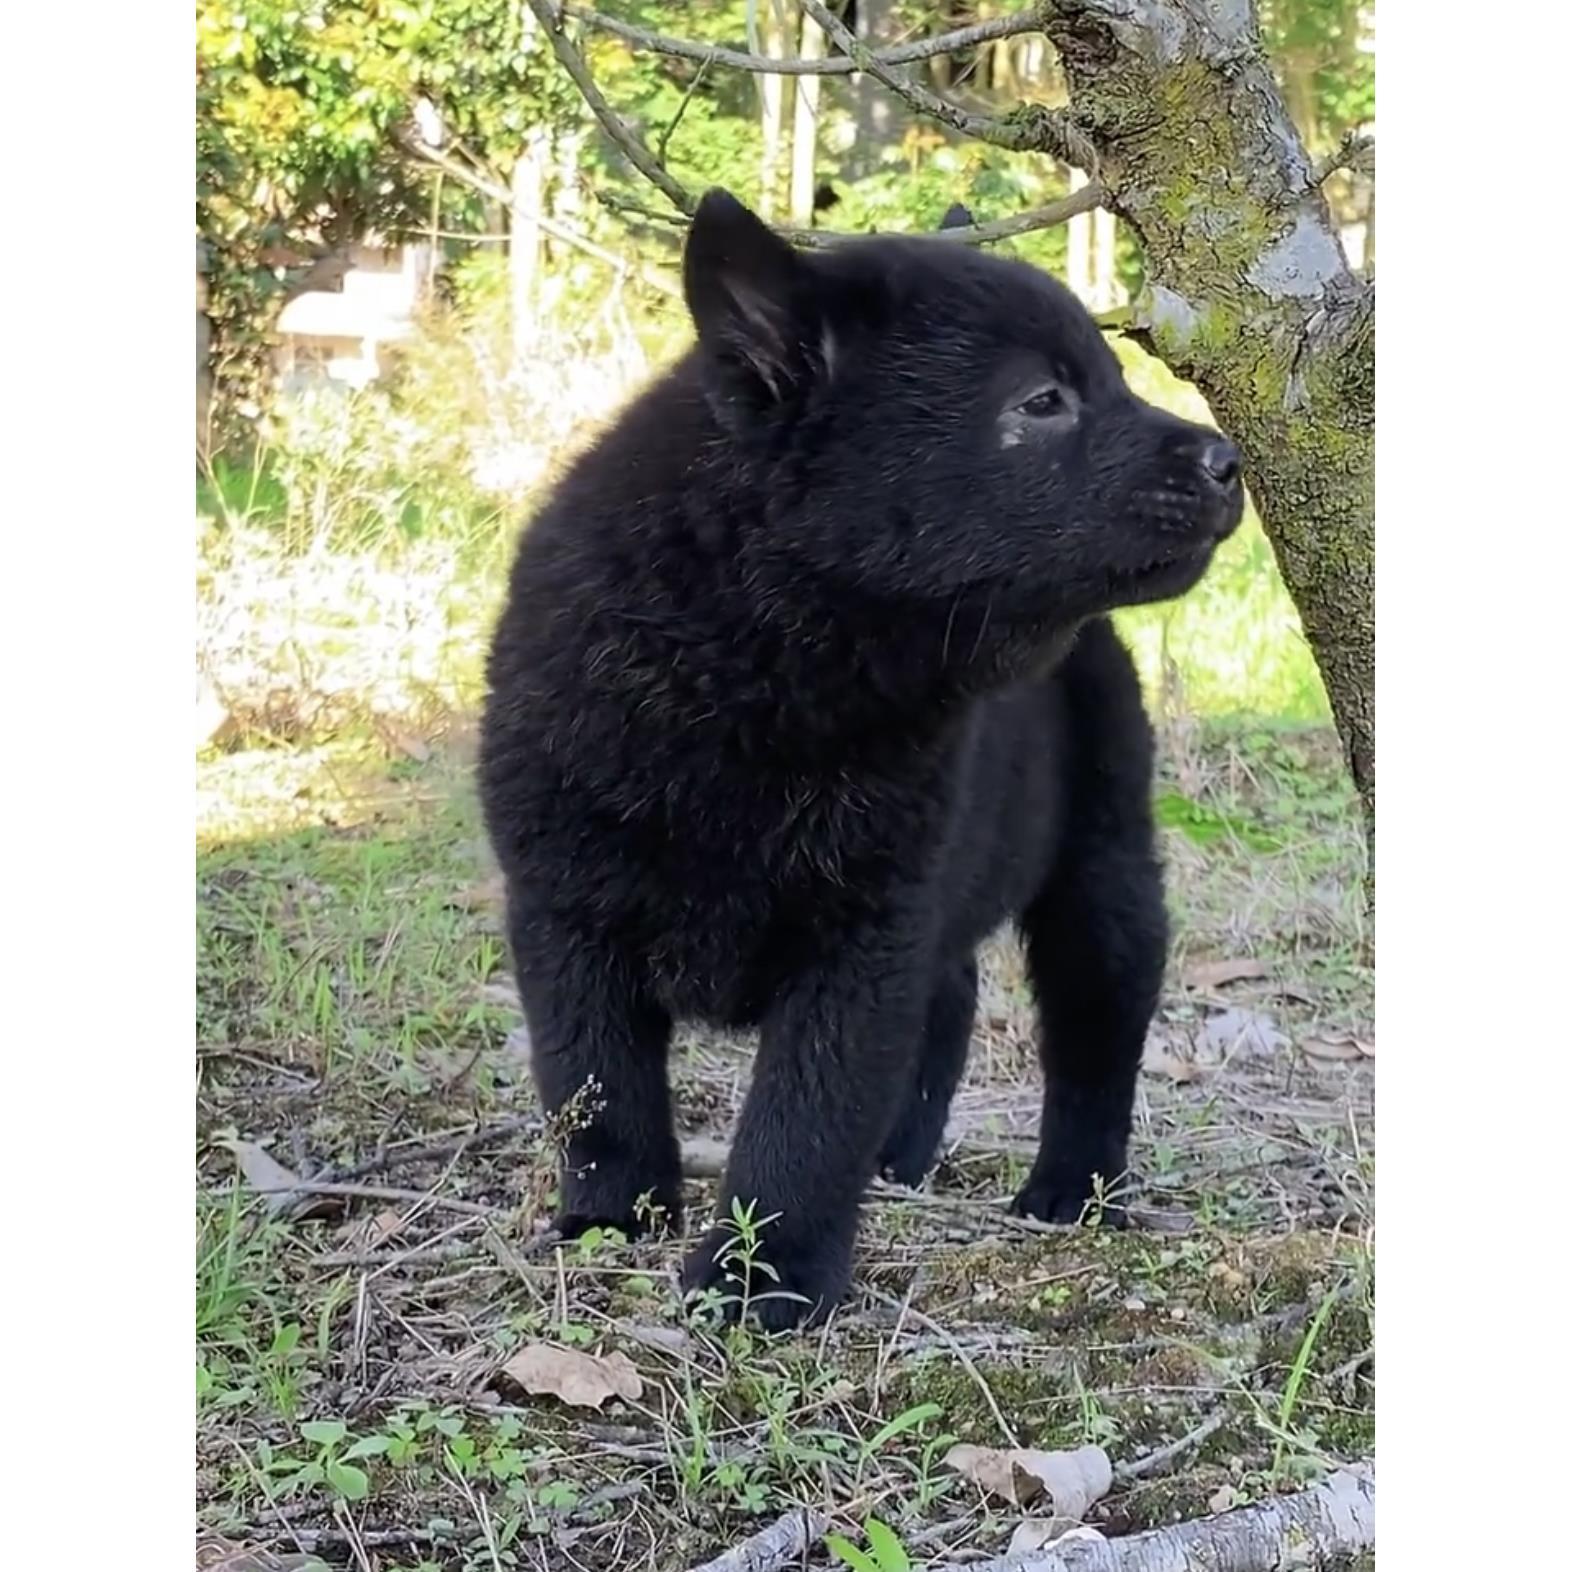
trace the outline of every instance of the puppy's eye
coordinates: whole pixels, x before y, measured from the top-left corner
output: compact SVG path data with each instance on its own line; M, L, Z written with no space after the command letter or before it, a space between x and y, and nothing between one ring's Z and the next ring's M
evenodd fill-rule
M1022 413L1037 419L1049 419L1070 414L1070 402L1058 387L1049 386L1041 390L1018 406Z

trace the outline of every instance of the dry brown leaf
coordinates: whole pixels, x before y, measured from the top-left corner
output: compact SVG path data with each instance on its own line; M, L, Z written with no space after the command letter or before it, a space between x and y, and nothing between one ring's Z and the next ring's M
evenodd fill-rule
M620 1397L633 1401L642 1396L643 1384L636 1367L621 1350L602 1356L536 1342L518 1351L503 1365L501 1373L533 1395L552 1395L573 1406L599 1409L608 1398Z
M297 1187L305 1182L257 1143L236 1139L227 1142L247 1183L260 1194L269 1210L280 1216L289 1213L302 1217L342 1208L342 1201L329 1197L303 1196Z
M1350 1036L1333 1037L1308 1037L1300 1040L1299 1047L1308 1058L1326 1061L1350 1061L1365 1057L1357 1040Z
M385 1245L404 1225L404 1214L389 1208L383 1212L377 1212L376 1217L364 1217L343 1229L345 1240L359 1250L373 1250L379 1245Z
M1080 1521L1091 1505L1110 1490L1113 1467L1104 1449L1091 1445L1072 1451L1043 1452L1033 1449L1001 1449L961 1444L949 1449L944 1463L992 1495L1023 1508L1047 1495L1055 1517Z
M1143 1058L1142 1067L1146 1073L1164 1077L1178 1084L1187 1084L1201 1079L1205 1072L1202 1066L1193 1060L1181 1058L1161 1049L1149 1050Z
M1270 968L1264 962L1249 958L1235 958L1193 962L1182 968L1181 983L1188 989L1202 991L1222 987L1234 982L1268 977Z

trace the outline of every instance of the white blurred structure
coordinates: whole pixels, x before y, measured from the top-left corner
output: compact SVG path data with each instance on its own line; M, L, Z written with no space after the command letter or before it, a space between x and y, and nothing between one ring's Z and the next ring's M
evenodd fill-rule
M278 365L282 384L287 390L330 379L359 389L375 379L384 370L383 347L407 337L430 278L431 247L411 245L384 248L370 241L354 248L339 291L306 291L287 303L278 320Z

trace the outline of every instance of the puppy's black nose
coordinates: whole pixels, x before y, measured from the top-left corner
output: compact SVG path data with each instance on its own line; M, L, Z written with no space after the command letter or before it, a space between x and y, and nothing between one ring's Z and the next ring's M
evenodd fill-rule
M1201 456L1201 464L1204 471L1220 488L1231 488L1239 480L1241 464L1239 452L1235 445L1226 439L1218 438L1207 445Z

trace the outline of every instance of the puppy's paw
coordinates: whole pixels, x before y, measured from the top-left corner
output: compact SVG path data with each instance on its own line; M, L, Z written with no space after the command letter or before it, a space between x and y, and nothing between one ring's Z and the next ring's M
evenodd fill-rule
M1055 1165L1034 1171L1027 1183L1014 1199L1011 1209L1014 1214L1057 1225L1096 1225L1122 1229L1128 1224L1124 1203L1128 1195L1121 1162L1116 1180L1084 1166Z
M675 1177L652 1181L634 1171L593 1170L563 1178L562 1203L552 1224L563 1239L578 1238L593 1228L616 1229L629 1239L679 1230L683 1211L680 1180Z
M741 1249L734 1229L715 1226L686 1260L682 1279L685 1295L701 1309L707 1304L728 1324L746 1317L767 1331L781 1331L822 1321L842 1298L850 1279L850 1251L823 1241L796 1241L782 1234L768 1239L751 1253Z

